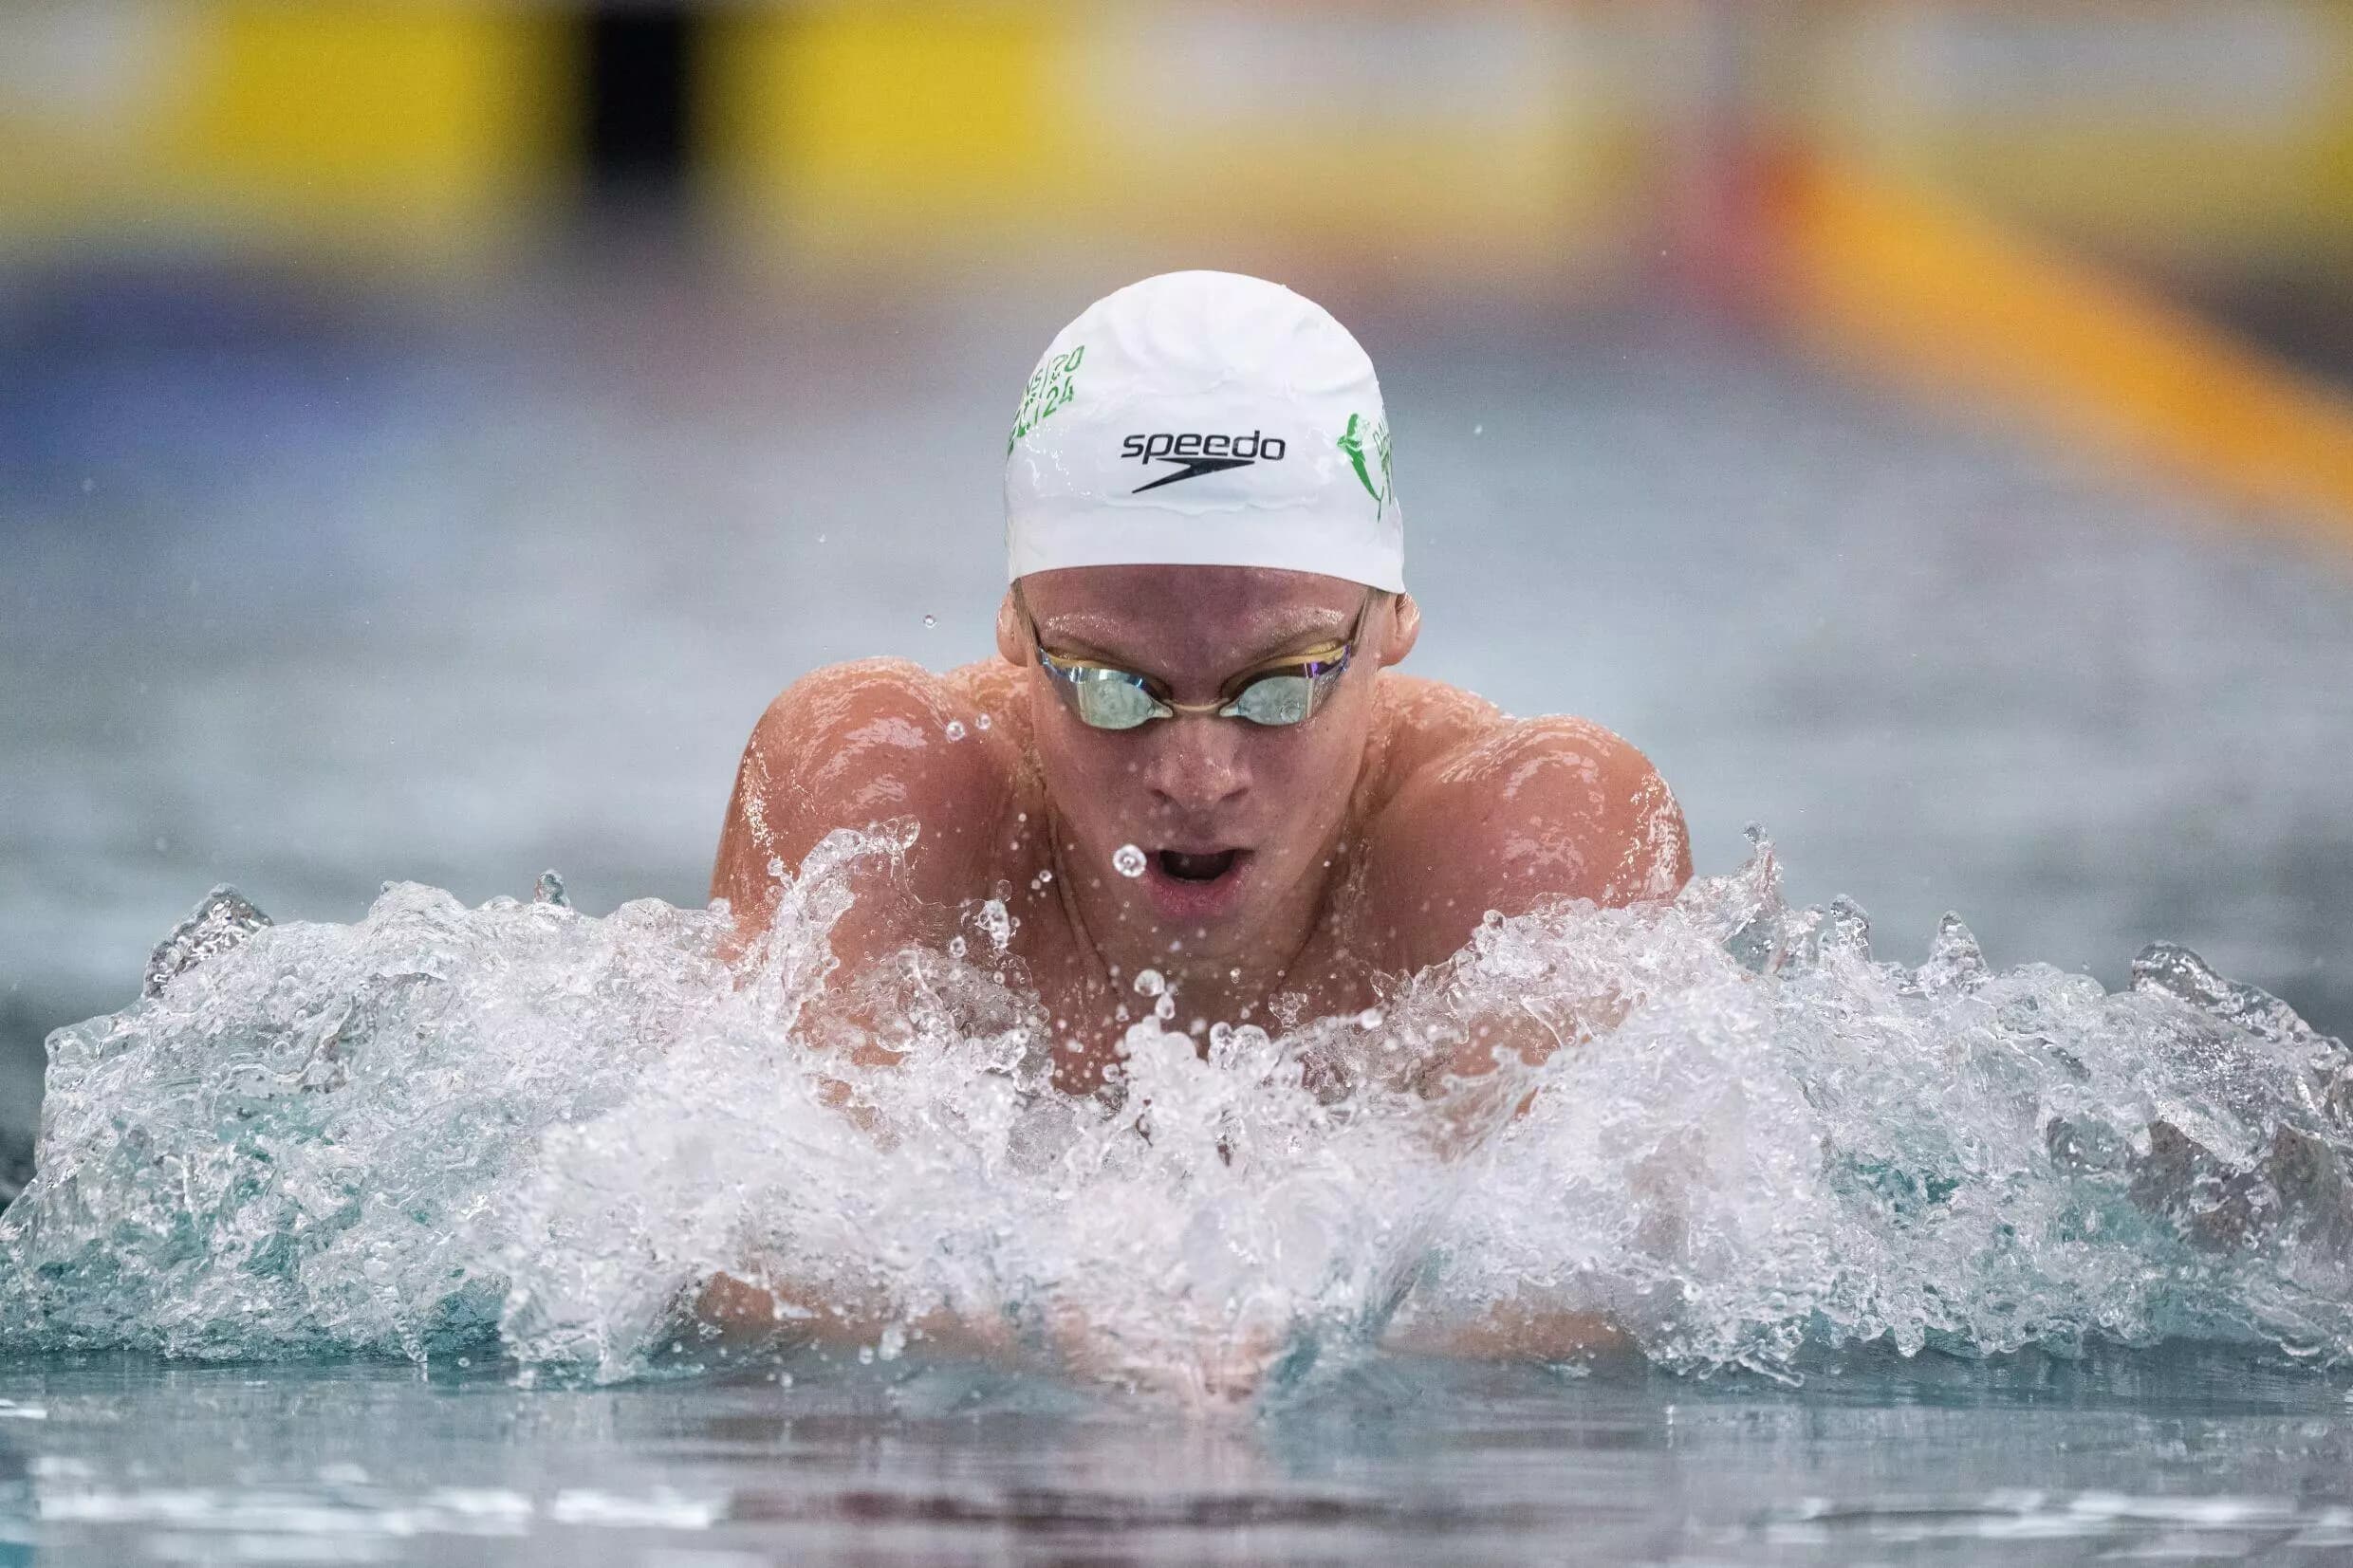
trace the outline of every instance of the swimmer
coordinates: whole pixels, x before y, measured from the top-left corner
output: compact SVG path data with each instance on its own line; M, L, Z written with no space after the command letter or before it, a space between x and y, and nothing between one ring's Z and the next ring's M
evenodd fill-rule
M1375 1007L1394 983L1458 953L1489 911L1514 916L1550 899L1618 905L1673 897L1692 875L1685 823L1670 789L1634 746L1576 717L1512 718L1471 692L1399 672L1421 631L1403 576L1403 531L1382 401L1370 359L1336 319L1287 287L1234 274L1195 270L1151 278L1098 301L1054 338L1024 390L1008 441L1004 484L1009 583L996 614L996 659L938 674L897 659L855 662L809 673L772 701L745 747L711 883L750 943L773 921L779 881L832 832L904 821L917 829L901 876L873 872L830 934L838 969L803 1035L871 1067L890 1062L888 1003L862 1013L859 984L905 949L948 947L970 913L993 897L1011 918L1007 941L1052 1034L1056 1085L1083 1096L1115 1081L1127 1029L1157 1007L1207 1050L1209 1024L1256 1023L1270 1028ZM855 1314L753 1268L705 1279L693 1310L706 1324L750 1332ZM1460 1350L1565 1356L1615 1341L1606 1322L1506 1316ZM1481 1026L1430 1078L1490 1072L1507 1048L1533 1061L1559 1044L1549 1030L1516 1017ZM1277 1349L1257 1343L1205 1352L1220 1393L1246 1393ZM1077 1315L1065 1314L1055 1335L1074 1365L1100 1364L1105 1350ZM1002 1327L933 1321L922 1328L935 1340L996 1350Z
M1511 718L1471 692L1399 672L1422 629L1403 577L1403 530L1380 393L1368 356L1332 315L1285 286L1235 274L1195 270L1149 278L1095 303L1054 338L1023 392L1008 445L1004 483L1009 584L996 615L996 659L940 673L887 658L826 667L793 683L761 716L742 758L712 878L748 939L766 930L779 895L771 861L792 870L830 832L905 819L918 828L901 877L873 876L831 936L843 978L906 948L944 946L977 901L1000 897L1014 921L1010 943L1052 1025L1057 1085L1084 1095L1114 1074L1124 1031L1153 1005L1135 982L1154 970L1176 998L1172 1029L1220 1021L1282 1025L1376 1006L1384 984L1454 955L1490 910L1512 916L1550 898L1615 905L1672 897L1692 873L1685 824L1671 791L1634 746L1576 717Z

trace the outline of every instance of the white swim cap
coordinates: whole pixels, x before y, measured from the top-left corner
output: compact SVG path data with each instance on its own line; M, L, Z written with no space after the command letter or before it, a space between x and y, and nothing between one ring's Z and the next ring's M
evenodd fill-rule
M1010 578L1068 566L1141 563L1265 566L1322 574L1402 592L1402 523L1390 480L1390 438L1373 364L1352 336L1324 309L1284 286L1240 274L1190 270L1149 278L1099 300L1056 336L1026 388L1009 444L1005 489Z

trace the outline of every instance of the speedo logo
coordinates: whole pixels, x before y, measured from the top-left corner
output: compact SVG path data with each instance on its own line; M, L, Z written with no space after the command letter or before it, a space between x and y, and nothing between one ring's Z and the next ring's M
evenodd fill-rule
M1131 434L1122 442L1121 456L1135 458L1144 466L1162 460L1181 465L1176 471L1161 473L1130 492L1137 493L1204 475L1285 457L1287 443L1280 436L1265 436L1255 429L1246 435L1198 433Z

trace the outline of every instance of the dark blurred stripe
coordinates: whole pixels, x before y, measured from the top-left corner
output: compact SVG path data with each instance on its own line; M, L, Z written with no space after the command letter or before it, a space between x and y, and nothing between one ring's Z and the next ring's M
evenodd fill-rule
M689 173L692 94L690 68L698 16L684 8L631 6L596 9L585 14L585 161L590 190L596 197L660 198L679 192Z

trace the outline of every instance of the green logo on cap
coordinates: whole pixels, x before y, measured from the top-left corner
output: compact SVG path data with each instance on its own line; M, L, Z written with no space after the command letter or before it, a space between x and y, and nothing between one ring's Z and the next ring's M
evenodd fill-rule
M1075 373L1083 360L1086 345L1080 343L1044 362L1027 384L1008 443L1009 456L1019 439L1062 407L1071 402L1075 395Z
M1347 456L1358 477L1376 503L1377 511L1391 502L1391 434L1385 421L1369 421L1355 413L1350 415L1347 426L1337 441L1338 448ZM1372 474L1376 466L1380 476L1378 485Z

